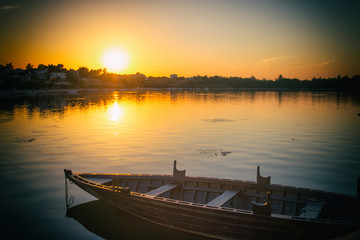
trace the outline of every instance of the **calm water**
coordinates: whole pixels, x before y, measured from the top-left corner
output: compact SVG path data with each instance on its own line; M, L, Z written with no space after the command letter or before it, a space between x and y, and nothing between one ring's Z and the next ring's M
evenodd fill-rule
M0 230L10 236L32 239L44 237L54 239L101 239L72 218L66 217L65 194L63 168L81 172L153 173L171 174L173 160L178 160L178 169L187 169L187 175L255 180L256 166L261 166L263 176L271 175L273 183L305 187L356 195L356 183L360 170L360 97L337 93L285 92L243 92L227 93L165 92L102 92L38 96L0 97L0 147L1 221ZM125 239L159 239L158 229L152 225L147 226L148 231L133 230L133 225L144 224L125 215L123 222L135 222L131 226L123 225L120 235ZM94 199L71 184L69 191L75 199L74 206ZM169 232L166 238L176 239L177 233ZM91 216L105 221L106 215ZM85 209L80 216L87 213Z

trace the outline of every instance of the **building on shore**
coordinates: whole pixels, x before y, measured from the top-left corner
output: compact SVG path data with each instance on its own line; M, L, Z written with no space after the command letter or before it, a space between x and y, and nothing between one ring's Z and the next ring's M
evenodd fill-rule
M50 81L65 81L66 79L66 73L62 72L50 72L50 73L49 77Z
M32 73L34 77L41 80L45 80L47 75L48 70L47 69L43 69L41 70L34 70Z
M71 84L67 81L66 74L67 73L61 72L50 72L49 77L49 82L54 84L57 85L67 85Z

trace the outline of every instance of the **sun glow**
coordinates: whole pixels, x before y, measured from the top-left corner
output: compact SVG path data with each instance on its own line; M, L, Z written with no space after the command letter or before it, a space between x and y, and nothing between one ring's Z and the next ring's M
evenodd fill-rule
M105 51L102 56L102 63L107 70L107 71L117 73L126 69L129 63L129 59L127 53L117 48L110 48Z

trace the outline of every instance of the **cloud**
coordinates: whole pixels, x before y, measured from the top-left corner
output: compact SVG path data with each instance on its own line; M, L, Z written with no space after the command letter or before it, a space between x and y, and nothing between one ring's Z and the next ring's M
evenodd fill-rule
M297 70L308 71L310 69L317 69L322 68L326 66L327 67L333 67L328 65L333 64L337 62L337 60L333 59L334 60L323 61L325 62L320 62L305 64L300 65L294 68L293 69L293 70Z
M13 5L4 5L0 6L0 10L9 10L16 9L20 8L20 5L19 4L15 4Z
M258 67L270 67L270 65L278 63L284 60L286 60L296 58L300 56L276 56L278 57L273 57L260 60L256 65Z
M331 64L336 62L336 60L328 60L330 61L326 61L320 64L321 65L326 65Z

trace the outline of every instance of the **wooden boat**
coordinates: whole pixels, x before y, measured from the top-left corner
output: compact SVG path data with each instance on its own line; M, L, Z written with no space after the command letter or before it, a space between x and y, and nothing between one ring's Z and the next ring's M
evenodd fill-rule
M270 184L270 177L262 177L258 166L256 182L213 178L185 176L185 170L181 171L177 170L175 161L172 175L75 173L70 170L64 170L66 178L90 194L113 205L130 214L145 220L167 227L207 237L218 239L314 239L329 239L345 235L360 229L360 210L359 197L308 189L274 184ZM102 179L102 184L98 181L90 179ZM358 196L360 191L358 186Z

